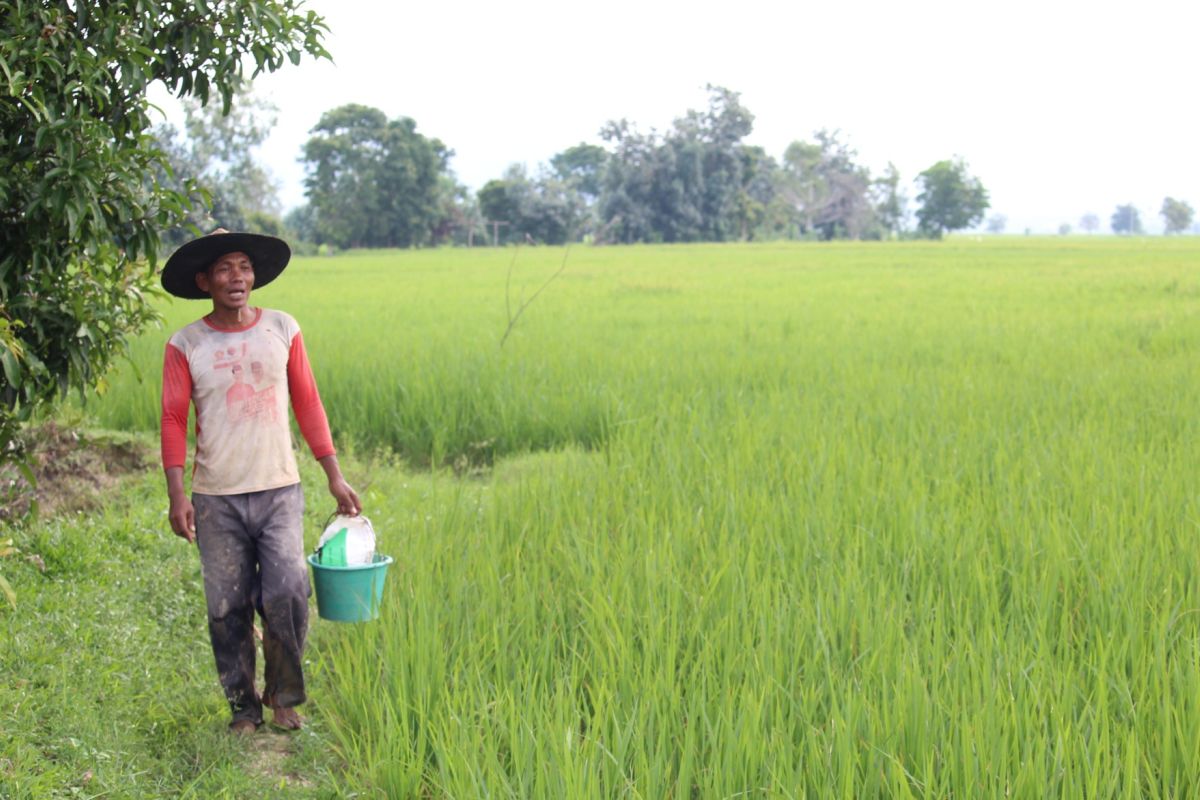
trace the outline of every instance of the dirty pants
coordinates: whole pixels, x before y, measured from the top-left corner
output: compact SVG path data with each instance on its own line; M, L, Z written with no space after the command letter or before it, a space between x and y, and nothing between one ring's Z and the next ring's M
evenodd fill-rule
M235 722L244 719L261 724L263 705L293 707L306 701L302 663L307 627L309 584L303 551L303 491L299 483L277 489L227 496L193 494L196 534L201 558L210 636L219 678ZM265 685L261 697L255 692L255 649L253 622L256 609L262 620Z

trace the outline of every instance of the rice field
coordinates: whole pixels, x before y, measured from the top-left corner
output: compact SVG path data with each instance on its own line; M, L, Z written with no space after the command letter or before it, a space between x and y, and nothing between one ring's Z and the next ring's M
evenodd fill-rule
M1011 239L933 243L735 245L356 253L296 261L278 283L255 293L255 302L287 310L299 319L336 437L365 463L357 478L386 551L397 557L380 623L317 627L314 704L350 765L346 790L387 797L642 798L1200 797L1199 434L1196 360L1200 352L1200 242L1189 239ZM113 374L108 395L88 408L108 428L156 429L157 379L165 331L134 344L132 368ZM172 330L205 312L204 304L179 301L165 309ZM501 348L512 312L560 267L566 270L526 308Z

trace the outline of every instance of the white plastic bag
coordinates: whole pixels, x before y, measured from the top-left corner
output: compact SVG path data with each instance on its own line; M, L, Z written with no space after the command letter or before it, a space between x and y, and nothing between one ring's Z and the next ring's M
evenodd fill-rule
M328 566L349 566L373 563L376 547L376 536L369 519L361 515L349 516L339 514L335 516L322 533L317 546L317 563Z

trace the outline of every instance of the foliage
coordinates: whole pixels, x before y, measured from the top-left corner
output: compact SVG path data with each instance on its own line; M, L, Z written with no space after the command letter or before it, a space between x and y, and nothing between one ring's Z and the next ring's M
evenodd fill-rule
M743 142L752 130L753 116L741 103L739 93L709 85L709 106L705 111L690 110L664 134L642 133L626 120L607 122L600 135L609 144L596 204L598 240L624 242L732 241L763 238L884 239L903 232L908 205L896 167L891 163L878 178L856 161L857 153L843 141L838 131L816 131L813 141L793 141L779 163L761 148Z
M1117 207L1110 219L1110 227L1115 234L1136 235L1143 233L1142 225L1138 210L1133 204L1125 204Z
M917 200L921 205L917 212L918 228L923 235L939 240L945 233L970 227L978 223L989 206L988 193L978 178L968 173L966 163L960 159L939 161L918 175L922 188Z
M751 238L755 225L763 220L773 191L772 181L760 179L775 167L762 151L741 142L752 131L753 115L741 103L739 93L709 85L709 106L703 111L690 110L664 135L642 133L625 120L608 122L600 133L610 148L598 203L598 239L617 242L662 241L666 242L723 241Z
M872 182L868 169L854 162L858 154L842 140L839 131L819 130L814 135L815 142L797 141L788 146L783 158L781 173L781 192L794 209L798 217L801 236L825 240L836 238L862 238L875 223L875 211L871 195ZM895 193L898 189L898 174L893 167L882 183L889 190L883 203L893 220L899 212Z
M987 229L989 233L995 234L999 234L1003 233L1007 225L1007 216L1003 214L994 214L987 219Z
M575 240L586 213L586 202L582 194L574 188L570 179L565 179L554 173L544 172L535 179L530 179L521 165L511 165L501 179L489 181L478 193L478 207L484 221L490 226L497 222L503 223L503 227L495 226L501 242L560 244Z
M1088 212L1081 217L1079 223L1079 227L1086 232L1090 234L1098 230L1100 223L1098 215Z
M736 92L710 84L708 107L689 110L664 133L640 131L627 120L608 121L599 133L606 146L581 143L559 153L533 178L520 166L510 167L503 176L488 182L477 194L480 212L492 237L504 242L538 241L556 243L583 237L601 243L722 241L789 238L834 239L889 239L906 233L909 203L896 166L890 162L880 175L872 175L838 131L819 130L810 141L793 141L779 163L761 148L744 143L755 119ZM987 194L977 179L967 175L960 160L936 165L922 175L926 185L923 235L936 236L978 222L987 206Z
M1160 214L1164 219L1166 235L1185 232L1191 227L1194 217L1194 209L1186 202L1170 197L1166 197L1163 202Z
M158 80L179 97L195 97L201 104L218 95L227 110L235 89L252 65L253 75L299 61L303 54L327 55L319 43L325 25L315 13L301 13L295 0L232 0L218 4L125 1L100 4L0 0L0 320L0 460L7 457L16 422L70 387L104 389L103 375L111 360L124 350L126 338L155 317L146 297L154 285L160 232L182 219L191 185L181 192L145 181L168 163L152 137L147 87Z
M441 214L451 151L437 139L430 139L417 132L415 120L405 117L389 120L381 110L357 104L348 104L324 113L303 150L308 173L305 183L317 243L328 242L340 247L410 247L433 243Z
M580 143L557 154L551 158L550 164L558 178L565 182L581 195L588 205L594 203L601 195L603 172L608 159L608 153L601 146L585 143Z
M878 238L888 238L905 233L907 224L908 210L908 197L900 187L901 180L899 170L893 163L889 162L882 175L872 180L871 191L874 208L874 229L871 233L879 234Z
M0 797L6 800L45 800L49 798L344 798L332 770L340 768L315 703L303 736L287 737L263 731L246 741L227 735L228 709L217 680L204 621L203 581L196 552L164 528L161 476L154 470L134 475L103 494L103 505L86 514L47 515L36 524L17 530L21 556L4 559L6 534L0 536L0 564L19 599L19 610L12 614L0 588ZM309 497L325 490L318 466L302 462L303 481ZM310 649L315 661L329 629L314 624ZM320 670L312 670L310 691L314 697L327 696ZM315 508L304 528L317 532L321 523ZM343 468L354 475L355 465L343 455ZM156 440L148 435L140 444L153 450Z
M157 125L153 132L160 150L166 154L170 170L162 170L155 180L182 193L190 182L205 190L193 204L183 224L165 231L162 238L165 244L177 246L195 235L196 231L209 231L219 226L231 230L277 231L281 225L279 221L278 183L256 157L254 152L263 144L275 123L277 109L271 102L255 95L250 84L238 85L227 114L218 104L201 105L194 97L184 99L185 129L183 134L170 124Z
M466 186L458 182L451 172L447 171L439 175L435 221L432 228L432 242L437 243L447 242L457 245L474 246L477 238L485 242L487 233L483 215L476 198Z

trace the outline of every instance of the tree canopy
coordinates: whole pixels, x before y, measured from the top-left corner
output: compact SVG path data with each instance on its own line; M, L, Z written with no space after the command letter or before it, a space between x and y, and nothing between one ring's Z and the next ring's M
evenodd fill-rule
M1115 234L1131 235L1141 234L1143 230L1138 209L1132 204L1125 204L1117 207L1110 219L1110 227Z
M939 161L918 175L922 190L917 197L920 207L917 212L918 229L932 238L939 239L947 232L971 227L979 222L990 205L987 191L978 178L969 174L966 163L961 159Z
M586 201L569 171L565 179L558 173L544 173L531 180L522 166L513 164L500 178L488 182L478 193L479 208L485 223L494 225L492 232L500 241L520 242L529 241L550 244L561 244L574 239L583 218Z
M1163 202L1160 213L1164 220L1165 226L1164 231L1167 235L1186 232L1191 226L1194 218L1194 210L1187 202L1170 197L1166 197Z
M317 242L329 242L340 247L405 247L431 243L443 206L444 192L454 188L444 181L452 152L437 139L430 139L417 132L416 121L404 116L390 121L381 110L358 104L348 104L324 113L304 148L304 158L309 172L306 184Z
M126 339L154 316L146 297L155 285L160 232L183 218L190 186L183 192L146 180L167 163L152 136L147 87L157 80L179 98L193 97L202 104L217 96L227 110L237 86L248 77L300 61L305 52L323 58L324 21L296 0L231 0L214 4L121 0L105 3L0 0L0 366L0 458L6 457L16 423L62 390L99 385L108 363L125 348Z
M746 146L742 140L752 131L753 115L741 104L739 94L721 87L709 86L709 107L686 112L665 135L643 134L625 120L609 122L600 133L610 147L598 207L598 227L604 239L621 242L650 241L674 242L747 238L754 218L769 200L770 182L756 180L761 168L772 168L759 149Z

